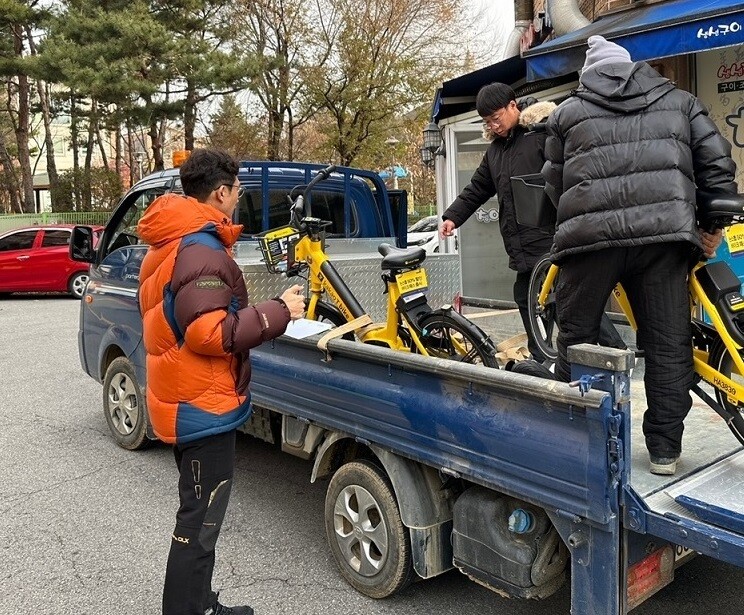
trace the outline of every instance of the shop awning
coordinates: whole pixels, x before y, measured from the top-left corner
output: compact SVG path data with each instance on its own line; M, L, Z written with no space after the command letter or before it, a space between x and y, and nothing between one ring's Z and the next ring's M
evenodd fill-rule
M641 6L603 17L585 27L550 41L523 53L527 66L527 81L550 78L578 71L584 64L587 39L593 35L600 35L621 45L629 51L633 60L638 61L692 53L744 43L744 3L740 0L669 0L664 2Z
M444 82L437 92L432 113L432 120L438 121L473 109L477 92L482 86L495 82L502 82L513 86L520 81L524 81L526 75L525 68L525 61L518 55L497 63Z

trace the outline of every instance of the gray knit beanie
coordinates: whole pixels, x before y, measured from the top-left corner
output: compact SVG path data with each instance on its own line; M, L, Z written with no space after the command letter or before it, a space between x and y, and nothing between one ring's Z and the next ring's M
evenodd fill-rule
M607 40L601 36L595 35L588 38L588 49L586 53L586 58L582 73L588 69L602 64L619 63L628 63L632 62L629 52L621 46Z

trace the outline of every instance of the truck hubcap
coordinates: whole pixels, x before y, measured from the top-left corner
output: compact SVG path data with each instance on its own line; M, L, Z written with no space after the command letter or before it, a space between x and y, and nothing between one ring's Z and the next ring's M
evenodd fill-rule
M125 374L120 373L115 375L110 384L107 395L108 399L108 411L113 425L121 434L128 435L134 430L137 424L139 413L135 384Z
M349 566L362 576L370 577L380 572L388 557L388 539L387 528L378 503L369 491L357 485L349 485L338 494L334 508L334 524L336 540L343 556Z

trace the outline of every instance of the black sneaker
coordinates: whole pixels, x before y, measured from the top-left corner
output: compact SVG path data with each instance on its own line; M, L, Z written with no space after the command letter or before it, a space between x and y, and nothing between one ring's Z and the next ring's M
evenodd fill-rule
M661 457L650 455L650 473L658 475L674 475L676 471L676 466L680 456L665 457Z
M254 610L248 606L244 606L228 607L221 604L217 601L214 606L211 607L205 611L205 615L254 615Z

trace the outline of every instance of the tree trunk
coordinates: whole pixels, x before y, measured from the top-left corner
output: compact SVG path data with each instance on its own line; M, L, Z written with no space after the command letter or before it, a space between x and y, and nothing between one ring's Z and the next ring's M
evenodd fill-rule
M79 156L79 129L78 125L79 119L75 93L71 93L70 98L70 115L71 119L70 126L71 141L73 156L73 210L79 210L81 203L80 171Z
M0 132L0 161L3 167L10 200L10 212L23 213L21 202L19 196L19 190L18 181L14 167L14 163L8 152L2 132Z
M49 182L49 188L52 204L52 209L54 212L54 200L57 196L59 192L59 178L56 165L53 137L51 129L51 121L52 117L50 99L50 94L43 80L37 78L36 82L42 114L44 130L44 141L46 149L46 165ZM31 27L27 26L25 29L30 51L33 56L37 55L37 51Z
M287 146L287 161L294 161L294 133L295 127L293 124L293 115L291 107L288 107L287 112L288 141Z
M160 171L164 170L164 162L163 158L162 145L158 128L158 123L156 119L151 119L149 129L149 134L151 141L151 147L153 155L154 171Z
M91 179L92 157L95 144L95 137L97 121L97 104L95 100L91 100L91 107L88 124L88 132L86 145L85 164L84 168L82 197L83 211L91 211L92 204L91 199Z
M35 210L35 205L33 185L33 174L31 170L29 143L29 126L30 118L29 103L30 89L27 75L19 73L17 84L17 121L14 128L18 151L18 158L21 170L23 201L22 205L25 212L32 214ZM25 39L22 27L18 25L13 27L14 51L17 58L21 58L23 54L23 43Z
M115 139L116 140L114 149L115 155L114 167L117 174L121 177L122 165L123 161L121 148L122 142L121 124L119 121L116 122Z
M127 120L127 162L129 169L129 178L130 188L136 182L135 175L134 144L134 140L132 134L133 128L130 120Z
M101 156L102 164L104 168L108 169L109 167L108 159L103 140L101 134L101 130L99 125L95 134L95 138L97 142Z
M196 119L196 88L194 82L187 81L187 92L184 109L184 145L186 150L191 151L194 149L194 135Z
M52 198L52 210L54 210L54 202L59 190L59 180L56 163L52 131L51 128L51 110L49 93L43 80L37 80L37 87L39 95L44 128L44 140L46 149L47 171L49 182L50 194Z

